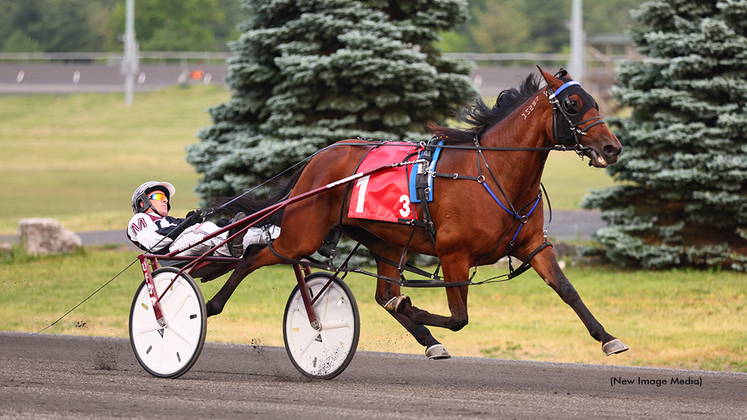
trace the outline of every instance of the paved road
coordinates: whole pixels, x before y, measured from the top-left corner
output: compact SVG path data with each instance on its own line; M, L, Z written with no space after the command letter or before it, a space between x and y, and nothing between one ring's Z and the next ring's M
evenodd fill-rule
M0 63L0 94L66 93L115 92L124 92L124 78L120 73L119 65L97 65L86 63L35 64L31 63ZM136 80L134 88L135 92L150 91L181 83L207 83L225 85L224 79L227 73L226 64L214 65L199 64L177 65L140 64L140 73ZM203 72L203 77L198 80L189 79L189 75L194 71Z
M127 418L150 419L256 418L267 419L450 419L459 418L482 419L509 418L601 419L638 418L673 419L747 419L747 374L535 362L459 357L441 361L429 361L424 356L383 353L359 352L345 372L331 381L310 381L294 370L283 348L208 343L196 365L181 378L170 380L151 378L137 363L125 338L79 337L0 332L0 419L93 419Z

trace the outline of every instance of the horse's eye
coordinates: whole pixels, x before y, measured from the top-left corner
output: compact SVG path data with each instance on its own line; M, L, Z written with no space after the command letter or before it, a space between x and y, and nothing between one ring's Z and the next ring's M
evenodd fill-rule
M568 97L567 97L563 100L562 104L564 108L565 111L570 115L576 115L579 111L579 109L578 102Z

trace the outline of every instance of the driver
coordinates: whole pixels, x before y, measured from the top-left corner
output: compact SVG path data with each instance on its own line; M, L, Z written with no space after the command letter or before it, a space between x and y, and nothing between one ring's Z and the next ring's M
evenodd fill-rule
M176 193L175 187L169 182L148 181L142 184L135 191L132 197L132 209L135 214L128 223L127 232L128 238L139 247L147 252L162 254L177 250L184 250L178 255L201 255L224 241L236 231L231 230L229 234L225 232L190 248L205 237L219 230L219 226L209 221L203 221L201 211L190 211L183 220L168 215L171 199ZM279 235L280 229L276 226L270 225L263 227L251 227L228 243L216 249L215 255L241 257L247 245L269 243ZM245 217L244 213L238 213L230 223Z

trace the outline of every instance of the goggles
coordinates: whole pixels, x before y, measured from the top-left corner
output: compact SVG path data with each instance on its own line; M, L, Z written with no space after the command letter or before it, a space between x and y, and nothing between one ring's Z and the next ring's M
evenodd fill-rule
M149 199L168 203L168 196L163 193L159 192L154 192L148 196Z

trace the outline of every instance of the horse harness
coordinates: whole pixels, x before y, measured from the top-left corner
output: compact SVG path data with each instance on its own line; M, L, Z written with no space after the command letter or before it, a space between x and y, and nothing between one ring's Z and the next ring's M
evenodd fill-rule
M540 184L541 188L537 197L517 210L507 196L484 157L483 151L529 151L552 150L567 151L570 146L581 158L588 148L582 145L580 139L591 127L604 123L600 115L584 120L580 119L592 108L599 109L596 101L582 89L579 83L565 77L568 73L562 69L555 76L565 83L555 90L547 86L547 96L553 108L553 134L557 145L548 147L484 147L480 145L478 136L473 137L474 146L454 145L444 145L442 136L434 136L427 142L421 143L422 151L418 159L427 162L419 165L415 182L416 196L421 202L423 216L422 220L409 220L405 222L415 227L425 228L435 244L437 230L430 213L428 201L431 190L431 179L440 178L475 181L481 184L498 205L513 218L514 222L501 237L491 251L484 255L475 265L476 266L493 254L509 233L518 224L504 256L512 249L522 228L542 200L544 185ZM413 266L405 261L406 252L415 232L415 228L406 245L399 263L370 252L375 259L398 268L400 275L399 280L368 272L359 268L348 268L346 264L360 245L356 246L340 267L320 262L308 257L304 264L331 271L335 271L335 275L341 272L357 272L403 286L414 287L457 287L487 283L495 279L489 279L479 282L473 282L476 270L467 281L448 283L444 282L438 274L440 263L434 273L430 273ZM439 148L476 150L478 177L457 174L440 173L430 169L435 152ZM530 262L536 254L552 244L548 239L547 227L543 231L543 243L529 254L519 267L514 269L509 255L509 274L498 277L514 278L528 270L531 266ZM330 233L323 243L324 255L333 258L341 235L341 226L337 225ZM486 182L481 163L486 167L487 171L507 205L502 202ZM403 271L410 271L432 280L408 280L404 278ZM573 94L580 96L582 103L581 109L577 109L569 98ZM269 248L277 257L290 262L299 262L279 255L270 244ZM548 199L548 209L550 213L548 227L552 220L552 210ZM592 122L581 129L580 125ZM409 155L405 160L413 156Z
M435 244L436 228L429 211L428 199L430 192L429 178L440 178L470 180L479 182L499 206L515 219L514 223L502 236L491 251L478 261L477 265L494 252L513 228L519 223L518 227L510 240L506 255L513 247L520 232L542 199L544 185L540 184L541 188L536 198L517 210L504 192L483 154L483 150L498 149L501 148L483 148L480 144L477 134L473 139L475 147L466 147L476 150L478 162L478 177L462 175L457 173L449 174L436 172L429 169L436 149L450 147L443 144L443 137L435 136L423 145L424 150L419 158L429 163L420 165L416 178L416 194L422 205L423 219L410 222L414 225L426 228ZM600 115L584 120L580 119L592 108L599 109L596 101L577 82L567 78L567 72L561 69L555 76L565 83L555 90L547 86L548 99L553 108L553 135L559 147L523 148L509 148L513 150L567 150L565 146L572 146L578 155L583 157L586 147L581 145L580 137L585 135L591 127L604 123ZM547 237L547 227L543 231L543 243L533 251L529 255L519 268L514 270L509 256L509 279L516 277L530 268L530 262L535 255L548 246L552 246ZM481 163L484 165L507 205L502 202L486 182ZM574 94L580 97L582 103L580 110L576 108L569 97ZM552 212L548 198L548 206L550 213L548 227L552 220ZM384 260L380 256L375 257L394 266L393 262ZM591 123L581 129L581 125ZM528 208L527 213L521 214Z
M443 145L443 137L435 136L423 145L424 151L419 158L427 161L429 164L421 164L416 179L416 194L422 205L423 220L414 221L418 225L426 227L435 244L436 234L435 224L431 218L427 199L430 193L429 177L446 179L475 181L482 185L497 204L514 219L514 223L503 234L494 247L477 262L476 266L493 253L517 224L519 224L509 242L509 246L504 257L512 249L520 232L542 199L544 187L539 191L538 196L517 210L502 188L485 158L477 136L473 138L478 164L478 177L470 176L454 173L441 173L430 170L430 164L435 150ZM544 229L543 243L529 255L519 268L513 269L509 255L509 265L510 271L508 278L513 278L521 274L530 268L530 261L541 250L552 245L547 238L547 229ZM488 184L481 165L484 165L507 205L502 202Z

